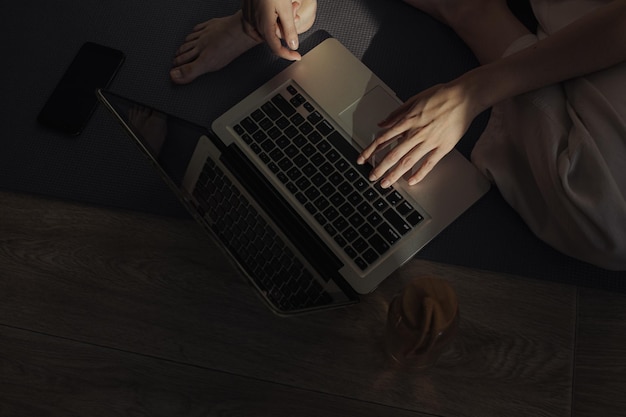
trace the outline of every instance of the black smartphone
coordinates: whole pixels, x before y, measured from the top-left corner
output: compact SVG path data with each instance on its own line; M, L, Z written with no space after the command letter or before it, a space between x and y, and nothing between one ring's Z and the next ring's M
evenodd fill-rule
M121 51L91 42L86 42L81 47L37 117L38 122L43 125L73 135L80 134L97 106L96 90L100 88L106 88L111 82L124 60L125 56Z

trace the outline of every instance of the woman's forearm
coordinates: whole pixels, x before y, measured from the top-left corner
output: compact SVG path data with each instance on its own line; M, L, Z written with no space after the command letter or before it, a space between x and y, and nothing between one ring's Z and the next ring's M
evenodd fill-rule
M626 0L616 0L597 9L550 36L519 52L478 68L466 74L468 83L479 98L481 108L486 109L505 99L549 85L592 73L626 61Z

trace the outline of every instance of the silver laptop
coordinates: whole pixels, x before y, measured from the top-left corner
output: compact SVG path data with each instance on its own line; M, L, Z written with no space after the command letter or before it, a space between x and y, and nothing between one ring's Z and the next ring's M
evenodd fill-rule
M411 187L403 179L387 190L367 180L371 165L356 165L356 157L378 132L377 124L401 103L390 89L338 41L332 38L324 41L214 121L209 130L105 91L98 91L99 98L120 121L145 154L149 157L192 214L221 244L244 273L270 308L280 314L307 312L356 302L359 295L370 292L487 192L489 183L472 164L455 150L448 154L420 184Z

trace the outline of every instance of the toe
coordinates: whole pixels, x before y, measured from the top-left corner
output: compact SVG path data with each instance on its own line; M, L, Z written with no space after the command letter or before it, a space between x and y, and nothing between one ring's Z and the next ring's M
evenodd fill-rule
M199 74L195 69L196 67L191 64L186 64L181 66L175 67L170 71L170 77L172 81L177 84L187 84L191 82L197 78Z
M180 66L191 62L196 59L197 59L198 55L196 48L184 49L181 47L178 52L173 62L173 66Z

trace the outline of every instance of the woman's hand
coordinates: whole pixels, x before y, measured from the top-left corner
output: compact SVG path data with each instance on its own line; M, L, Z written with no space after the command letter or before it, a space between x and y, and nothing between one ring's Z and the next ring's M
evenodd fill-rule
M300 2L289 0L243 0L242 8L244 23L244 30L251 36L259 41L264 40L276 55L289 60L298 60L302 57L296 50L299 45L298 35L296 27L296 22L300 19L297 13L300 6ZM289 48L283 46L280 39L284 39Z
M389 115L386 119L378 124L384 130L359 156L357 163L363 164L376 152L390 145L397 139L397 143L375 167L370 174L370 180L375 181L384 176L380 186L389 187L422 160L421 166L408 180L409 184L413 185L422 180L445 155L453 149L456 144L467 130L474 117L483 110L471 96L469 80L462 77L449 83L434 86L414 96Z

